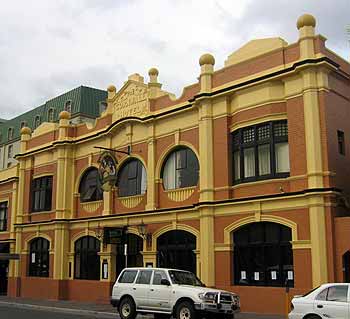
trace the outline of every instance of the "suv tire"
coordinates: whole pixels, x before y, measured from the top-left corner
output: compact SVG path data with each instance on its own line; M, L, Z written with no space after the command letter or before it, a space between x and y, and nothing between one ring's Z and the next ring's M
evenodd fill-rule
M130 297L126 297L122 299L119 306L118 311L121 319L135 319L137 314L136 311L136 307L134 302L132 298Z
M196 313L194 307L192 303L188 301L184 301L182 302L181 302L177 305L175 313L176 314L175 318L178 319L195 319L196 317Z

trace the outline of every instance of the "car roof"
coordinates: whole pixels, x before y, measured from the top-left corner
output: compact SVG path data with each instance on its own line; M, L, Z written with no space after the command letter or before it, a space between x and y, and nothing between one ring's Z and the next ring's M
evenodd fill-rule
M332 286L338 286L349 285L349 283L341 283L337 282L339 283L326 283L321 285L320 287L325 288Z
M152 267L126 267L128 268L124 268L123 271L128 270L159 270L170 271L174 271L189 272L189 271L177 269L168 268Z

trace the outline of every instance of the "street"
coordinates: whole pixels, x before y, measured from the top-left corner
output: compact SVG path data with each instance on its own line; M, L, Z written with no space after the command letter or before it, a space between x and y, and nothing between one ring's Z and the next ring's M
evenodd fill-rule
M26 308L0 305L0 318L3 319L67 319L110 319L108 318L118 319L120 318L116 313L115 316L108 313L104 314L103 313L97 314L89 314L83 311L75 313L69 313L61 311L54 310L41 310ZM266 316L249 314L240 314L235 317L238 319L278 319L283 318L280 316ZM150 315L148 316L138 316L137 319L147 318L152 319L154 317Z

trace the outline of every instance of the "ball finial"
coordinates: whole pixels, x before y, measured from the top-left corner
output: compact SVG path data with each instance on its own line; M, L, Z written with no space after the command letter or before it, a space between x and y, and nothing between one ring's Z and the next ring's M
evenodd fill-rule
M107 89L108 92L116 92L116 87L113 85L109 85Z
M313 15L307 14L303 14L305 15L300 16L297 21L297 28L299 29L305 26L310 26L315 27L316 25L316 20Z
M158 76L159 75L159 71L155 68L154 67L150 69L148 73L150 77L151 76Z
M20 133L22 135L30 135L31 133L31 129L29 127L25 126L21 128Z
M59 118L61 120L66 120L70 119L70 113L66 111L62 111L61 113L60 111Z
M208 64L210 65L214 65L215 64L215 60L214 56L208 53L204 54L200 57L199 62L200 66Z

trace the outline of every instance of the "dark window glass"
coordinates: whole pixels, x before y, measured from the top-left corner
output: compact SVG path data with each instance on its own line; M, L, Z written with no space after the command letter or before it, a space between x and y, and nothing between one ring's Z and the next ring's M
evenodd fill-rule
M162 177L163 181L164 189L172 189L188 187L197 185L198 181L199 173L199 165L198 160L195 154L191 149L187 148L180 148L171 153L167 158L164 165L162 172Z
M272 178L288 177L290 172L289 161L288 126L286 121L280 121L276 122L269 122L238 130L233 133L233 173L234 183L248 182L253 181Z
M132 196L141 194L145 194L147 182L146 175L146 171L141 161L136 159L132 159L122 166L118 178L118 192L120 197L127 196Z
M103 199L103 193L101 188L99 179L98 174L98 170L95 168L91 168L87 171L86 171L81 180L79 188L80 198L81 202L87 202L101 200Z
M338 146L338 150L341 155L345 155L345 138L344 133L345 132L337 130Z
M100 241L95 238L91 236L85 236L76 241L75 246L75 279L100 280L100 258L98 254L100 250Z
M136 281L136 284L149 284L151 279L152 273L152 271L150 270L141 270L139 273L138 277Z
M165 272L164 271L156 270L154 272L153 281L153 285L161 285L161 280L164 279L168 279Z
M32 212L49 211L51 210L52 202L52 176L44 176L46 177L37 178L32 181L32 197L31 195L32 203Z
M333 286L328 288L327 299L327 301L342 302L347 302L348 288L348 286L342 285L338 286Z
M239 229L233 233L234 251L233 257L234 267L234 284L239 285L268 286L284 286L288 278L290 287L294 285L293 262L293 255L291 243L291 230L287 227L280 224L265 222L250 224Z
M30 244L29 263L29 276L42 277L49 277L49 241L43 238L37 238L32 240Z
M0 231L6 231L7 229L7 221L8 209L7 202L4 202L0 203Z
M137 273L137 271L131 270L127 270L123 272L123 273L119 279L118 283L133 283L136 277Z

